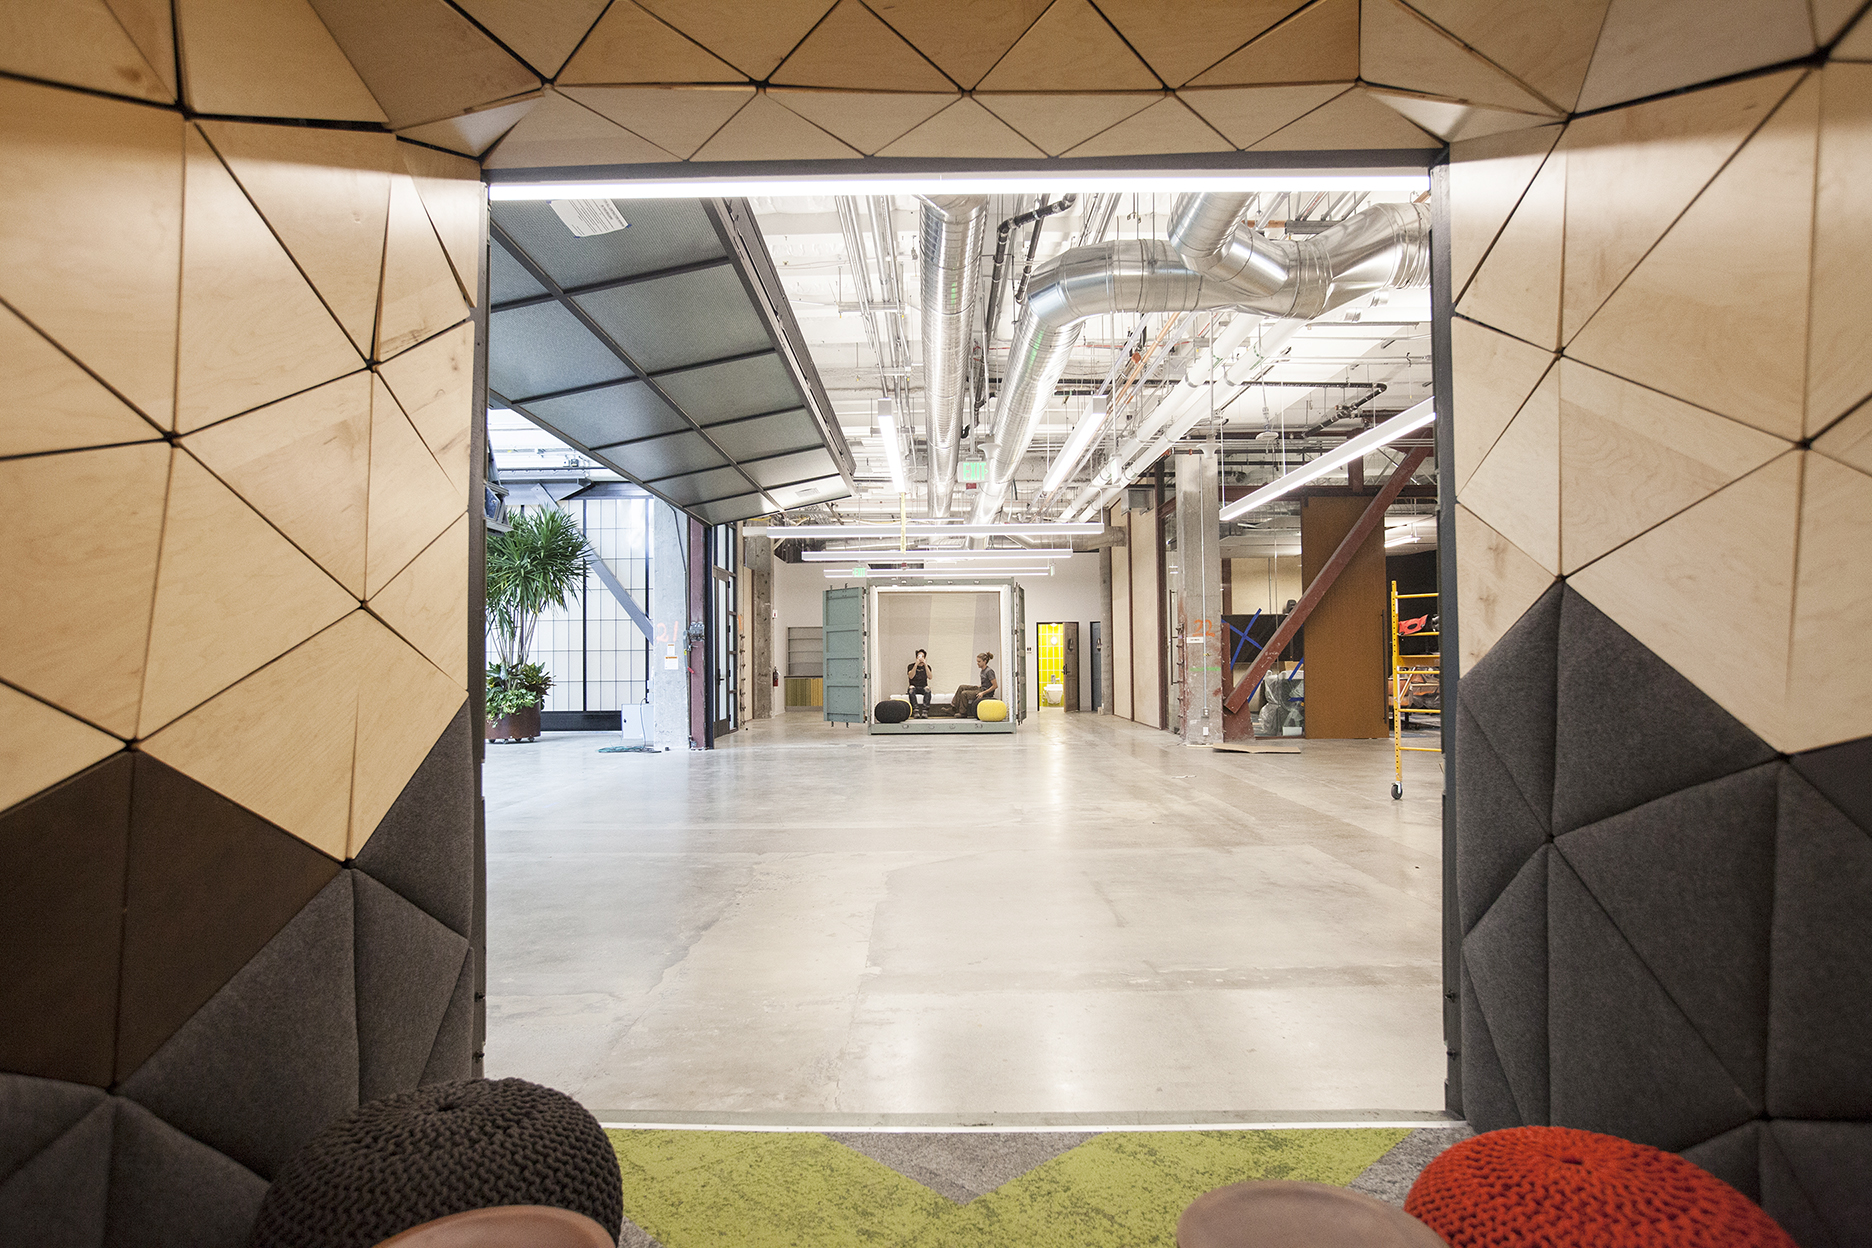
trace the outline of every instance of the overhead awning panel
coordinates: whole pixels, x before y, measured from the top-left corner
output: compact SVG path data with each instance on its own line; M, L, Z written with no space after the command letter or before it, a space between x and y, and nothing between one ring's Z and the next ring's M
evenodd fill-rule
M628 346L634 359L651 373L772 349L771 338L749 305L739 278L727 265L604 289L576 297L601 325Z
M572 314L553 302L506 311L493 311L490 321L488 380L491 388L516 401L632 376L631 368L584 331Z
M613 444L689 429L689 423L651 388L637 381L628 381L620 384L527 404L533 415L570 434L574 442L599 450Z

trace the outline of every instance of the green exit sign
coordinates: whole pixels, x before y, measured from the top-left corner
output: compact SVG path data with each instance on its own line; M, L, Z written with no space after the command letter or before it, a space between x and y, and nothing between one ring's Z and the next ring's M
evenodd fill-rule
M958 465L958 479L965 483L980 483L986 480L987 472L987 465L984 459L983 460L963 461Z

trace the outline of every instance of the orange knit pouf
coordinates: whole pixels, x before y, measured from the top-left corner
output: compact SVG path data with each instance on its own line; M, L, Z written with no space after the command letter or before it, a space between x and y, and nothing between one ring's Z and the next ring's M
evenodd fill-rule
M1745 1195L1680 1156L1617 1138L1577 1129L1534 1126L1491 1131L1452 1146L1427 1165L1408 1195L1404 1208L1458 1248L1516 1248L1523 1245L1578 1245L1582 1248L1797 1248L1794 1240Z

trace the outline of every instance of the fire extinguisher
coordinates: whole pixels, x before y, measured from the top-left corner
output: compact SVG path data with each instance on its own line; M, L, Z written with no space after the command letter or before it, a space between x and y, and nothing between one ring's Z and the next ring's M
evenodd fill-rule
M780 687L780 676L777 668L773 670L773 687L776 689Z

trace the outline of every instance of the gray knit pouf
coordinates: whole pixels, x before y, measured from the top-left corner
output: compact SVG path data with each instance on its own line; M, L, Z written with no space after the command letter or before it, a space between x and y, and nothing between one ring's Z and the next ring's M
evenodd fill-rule
M253 1248L367 1248L411 1227L457 1212L499 1205L549 1205L582 1213L618 1236L622 1220L620 1171L610 1142L591 1113L562 1093L518 1079L440 1083L366 1103L316 1136L285 1165L264 1197L250 1241Z

